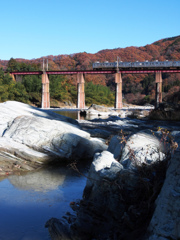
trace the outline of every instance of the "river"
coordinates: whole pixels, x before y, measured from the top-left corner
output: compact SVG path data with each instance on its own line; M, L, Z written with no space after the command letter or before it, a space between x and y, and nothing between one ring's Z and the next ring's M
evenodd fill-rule
M72 212L69 203L81 198L86 181L86 178L80 175L67 166L54 166L25 174L8 176L8 177L0 181L0 211L1 215L0 220L0 240L50 240L48 230L44 227L46 222L52 217L60 218L67 212ZM81 172L85 173L87 165L85 162L84 166L80 165Z
M80 175L68 166L66 165L62 165L60 166L53 166L36 171L30 172L23 174L8 176L4 177L0 177L0 211L1 215L0 220L0 240L50 240L49 231L45 228L45 224L51 217L60 218L67 212L72 212L69 203L82 198L83 191L86 183L86 177ZM73 111L57 111L61 114L76 119L79 117L79 112L71 110ZM87 175L90 163L85 161L79 165L80 172ZM161 124L167 126L168 122L155 121L153 122L148 122L143 125L151 128L156 125L161 127ZM169 123L173 130L179 130L179 123ZM142 127L142 124L139 120L135 123Z

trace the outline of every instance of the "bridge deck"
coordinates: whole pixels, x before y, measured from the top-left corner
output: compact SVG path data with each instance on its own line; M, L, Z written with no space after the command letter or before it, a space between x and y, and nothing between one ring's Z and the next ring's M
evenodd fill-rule
M119 69L119 73L132 74L139 74L154 73L158 72L167 73L180 73L180 67L176 67L178 68L151 68L153 69L147 68L140 69L136 68L124 69ZM68 70L64 71L64 70L59 71L59 70L47 71L45 72L49 75L71 75L80 73L87 74L112 74L117 73L117 71L116 69L113 69L109 70ZM42 75L43 73L43 71L12 71L11 74L18 75Z

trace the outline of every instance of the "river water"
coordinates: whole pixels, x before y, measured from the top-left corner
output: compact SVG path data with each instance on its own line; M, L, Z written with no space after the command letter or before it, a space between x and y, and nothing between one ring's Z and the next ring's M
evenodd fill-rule
M50 239L48 231L44 226L45 226L46 221L53 217L60 218L67 212L72 212L69 203L78 199L82 198L82 194L86 182L86 178L80 175L67 166L55 166L32 172L22 175L12 175L0 181L0 240L46 240ZM84 166L79 166L82 173L86 173L88 164L84 163Z
M68 109L70 110L65 111L67 110L56 110L58 111L55 110L54 112L65 116L68 117L75 119L80 119L81 118L80 115L80 111L74 110Z
M62 165L60 166L53 166L24 174L8 176L4 178L0 178L0 240L50 240L49 231L45 228L45 224L51 217L60 218L67 212L72 212L69 203L82 198L82 194L86 183L86 178L76 172L67 165ZM78 167L81 173L87 174L90 163L88 162L82 162ZM69 111L61 114L74 118L77 118L77 112L72 112L69 116Z

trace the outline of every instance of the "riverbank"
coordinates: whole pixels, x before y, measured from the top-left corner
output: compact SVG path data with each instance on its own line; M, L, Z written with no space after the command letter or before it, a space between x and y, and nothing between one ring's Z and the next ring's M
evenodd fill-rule
M125 135L126 134L134 133L138 130L149 129L155 130L158 126L167 128L165 123L157 121L150 121L146 119L147 116L153 107L145 106L146 107L135 106L132 110L132 105L120 110L114 110L107 108L101 108L99 112L97 105L93 105L87 110L88 112L86 118L83 116L75 109L70 109L65 113L71 116L71 113L75 114L77 120L55 113L51 110L46 110L40 109L21 103L8 101L8 102L0 104L1 117L0 128L0 154L1 158L0 171L0 175L5 175L12 174L19 171L29 171L40 168L45 164L51 161L68 161L75 157L75 158L79 159L84 157L93 159L93 154L98 150L103 150L108 147L103 143L107 144L112 135L115 135L123 129ZM59 109L58 113L64 113L64 109ZM79 146L83 150L79 151ZM172 129L179 129L175 127Z
M77 121L67 117L57 114L53 112L40 109L22 103L11 101L0 104L1 119L0 124L0 155L7 158L6 165L2 162L0 171L2 175L11 174L15 171L24 171L36 169L52 162L66 162L71 161L74 159L79 160L84 158L88 159L88 158L92 159L95 152L105 150L107 147L102 139L93 138L86 132L81 129L81 127Z
M70 163L74 170L83 174L76 166L76 160L82 161L86 159L93 161L87 177L87 181L82 200L69 203L75 212L63 215L49 220L46 224L53 240L58 239L75 239L82 240L129 239L134 240L146 238L151 240L158 239L180 239L179 223L180 221L178 213L180 184L179 179L179 148L176 149L180 143L180 122L173 122L149 120L142 110L134 111L121 110L116 116L113 111L104 111L106 117L99 112L96 118L89 120L74 120L54 113L50 110L43 110L31 107L25 104L14 102L7 102L0 105L1 116L0 129L1 134L0 141L0 151L1 155L5 154L8 159L1 171L4 177L18 172L29 171L33 174L32 169L24 169L23 165L37 169L51 163ZM7 165L11 163L13 170L8 172ZM172 223L168 229L164 230L169 222ZM170 131L173 138L170 137Z
M71 204L74 214L59 219L53 218L46 222L46 226L49 230L52 239L83 240L104 240L109 239L113 240L120 239L124 240L128 239L135 240L157 240L179 239L180 235L179 196L180 183L179 178L180 173L179 148L177 148L180 143L180 131L173 131L172 135L174 139L170 146L164 137L167 131L159 131L143 130L130 135L124 135L114 136L110 141L107 151L95 154L88 176L82 199ZM63 220L68 218L68 221Z
M108 118L104 119L100 116L92 120L80 120L78 121L82 128L93 136L100 137L108 140L108 151L104 151L100 154L96 154L94 158L81 201L77 201L71 207L76 213L68 217L68 223L61 219L50 219L46 224L53 240L58 239L90 239L104 240L107 239L156 240L179 239L180 235L180 220L178 212L180 202L178 197L180 184L179 179L179 148L176 149L180 143L180 127L179 122L173 122L142 119L137 119L130 117L109 116ZM172 148L168 148L170 142L174 137ZM134 172L133 162L139 166ZM159 144L155 137L153 141L154 136L159 136ZM161 152L164 147L164 143L166 145L165 152ZM171 223L168 229L165 227ZM118 133L120 135L112 137ZM171 132L171 135L165 135ZM126 146L129 141L130 145ZM130 157L126 156L130 153ZM163 143L161 147L158 146Z

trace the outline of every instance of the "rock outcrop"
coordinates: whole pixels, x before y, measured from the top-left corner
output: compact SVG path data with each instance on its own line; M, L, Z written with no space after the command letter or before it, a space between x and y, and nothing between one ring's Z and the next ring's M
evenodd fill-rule
M165 158L165 151L164 144L161 140L160 142L160 137L154 135L156 134L152 132L149 130L144 130L146 131L141 131L134 134L128 138L118 136L114 136L111 141L107 150L113 153L114 153L114 157L127 169L132 169L136 167L137 166L141 167L144 164L150 164L154 162L161 161Z
M107 107L106 107L99 105L93 104L86 110L84 110L79 113L83 116L88 116L89 119L94 118L94 116L99 117L99 116L107 118L109 116L113 115L118 116L120 113L120 111L115 111Z
M107 118L109 116L119 116L122 118L128 117L133 118L139 118L139 119L147 117L149 115L149 111L155 108L153 107L155 106L140 106L124 104L123 108L120 110L118 110L114 109L99 105L93 104L86 110L82 110L80 113L81 116L86 116L89 118L87 119L92 119L95 117Z
M19 169L22 169L25 162L29 161L31 166L33 162L36 163L35 168L40 164L40 165L50 160L67 160L89 158L93 158L95 152L107 149L107 147L101 139L91 138L90 134L81 130L79 124L74 120L49 111L39 110L26 104L14 102L0 103L1 120L0 125L1 136L0 139L0 155L7 157L11 160L19 162Z
M133 135L126 139L125 144L117 137L112 138L108 150L100 153L96 153L88 175L85 190L84 188L83 198L74 209L76 210L77 216L69 226L62 223L59 225L56 223L60 220L50 220L46 225L49 229L51 235L54 236L54 229L57 237L57 229L55 225L64 226L65 230L70 229L71 236L67 239L75 239L88 240L95 239L102 240L109 239L113 240L118 239L129 239L134 240L140 239L145 233L153 213L155 200L158 195L164 179L165 175L166 164L163 147L159 138L155 136L149 131L145 131ZM130 155L132 151L133 157ZM116 157L119 161L115 160ZM60 230L63 231L61 226ZM59 236L63 234L61 232Z
M152 219L148 228L148 235L147 240L170 240L168 239L176 240L180 239L180 149L179 147L172 156L169 167L168 167L164 184L158 197L156 201L156 207ZM180 147L180 132L175 131L171 133L175 138L175 139Z

